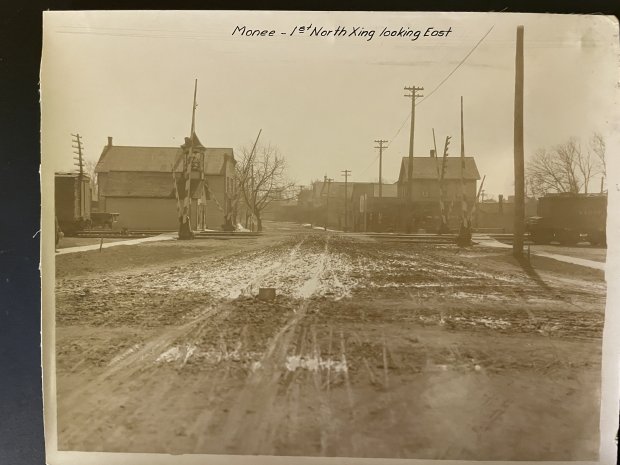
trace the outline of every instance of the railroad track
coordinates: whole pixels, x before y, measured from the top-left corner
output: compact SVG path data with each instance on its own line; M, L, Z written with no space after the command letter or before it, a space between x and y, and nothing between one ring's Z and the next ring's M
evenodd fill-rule
M176 234L176 231L164 230L132 230L125 232L110 230L90 230L86 231L82 231L76 234L76 237L85 238L138 238L151 237L163 234ZM195 233L195 239L208 238L240 238L257 237L262 234L257 232L219 231L199 231Z

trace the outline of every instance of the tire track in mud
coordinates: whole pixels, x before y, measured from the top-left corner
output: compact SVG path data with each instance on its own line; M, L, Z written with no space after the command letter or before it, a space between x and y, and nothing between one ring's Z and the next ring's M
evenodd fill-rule
M93 410L108 409L122 404L125 399L121 396L105 396L105 390L110 389L118 395L126 384L135 379L143 379L146 385L151 384L157 370L156 360L172 347L177 347L178 342L185 343L196 338L210 322L214 317L222 317L235 309L234 300L225 298L208 306L189 322L176 326L167 326L157 335L144 342L134 344L128 349L113 357L104 370L93 378L76 386L64 387L62 395L58 396L57 410L63 418L67 418L70 423L67 429L72 431L74 422L83 428L88 425L97 426L92 421L92 411L82 408L88 403ZM279 263L282 268L298 259L299 250L309 236L305 235L290 249L280 247L286 252ZM59 432L63 435L62 442L80 442L72 436L81 436L85 434L83 430L74 432L62 431L59 424ZM274 270L268 269L260 276L240 285L241 290L251 288L255 283ZM86 368L82 374L86 376L88 372ZM157 390L155 389L148 394L154 394ZM187 354L183 363L188 359ZM252 270L258 269L250 266ZM102 400L101 397L109 397Z
M385 333L370 350L360 350L362 339L372 342L377 338L365 332L363 338L348 323L356 321L372 326L379 321L391 322L388 311L378 320L364 318L364 299L380 292L372 287L365 296L363 285L372 275L405 273L404 289L410 292L412 283L422 285L440 276L459 275L454 290L464 289L467 284L478 285L493 276L489 267L471 271L464 261L455 261L456 267L448 264L448 254L415 249L402 253L361 248L339 235L310 233L294 244L205 263L214 264L210 269L196 270L185 283L197 289L209 283L209 274L230 270L240 297L232 300L224 281L215 282L224 291L210 300L211 304L188 323L166 328L154 337L117 355L102 374L63 397L62 415L69 427L60 432L64 441L80 446L98 439L108 446L139 449L149 440L164 452L278 454L302 449L320 455L344 451L354 456L367 455L374 445L364 440L374 436L347 423L372 422L375 417L363 400L365 386L360 380L361 373L368 376L373 389L385 389L378 405L386 426L393 427L396 419L408 426L397 406L402 405L403 390L396 391L399 373L410 368L419 371L416 359L423 356L429 366L434 353L423 344L415 356L401 350L404 342L386 341ZM322 359L316 335L323 336L330 332L328 353L332 356L332 330L336 331L334 356L359 366L339 377L331 388L331 363L314 370L300 364L297 370L286 366L291 355L316 361ZM231 363L228 354L249 352L253 349L247 337L247 332L263 337L255 370L248 368L249 362ZM283 305L273 307L247 297L257 286L276 287ZM465 309L462 322L459 315L441 314L433 324L472 329L465 324L478 315L475 307ZM239 314L265 310L267 321L281 311L285 314L265 331L257 330ZM483 426L492 429L510 407L501 403L499 398L490 400L488 408L496 411ZM97 413L118 409L123 403L131 407L112 417L102 431ZM345 301L332 311L326 311L333 302L351 295L359 299L358 308ZM214 363L203 347L216 344L218 336L222 339L214 351L224 355ZM494 292L502 293L510 288L511 280L500 280ZM423 393L435 387L430 383L415 388ZM181 277L189 267L180 267L172 275ZM403 320L414 330L424 323ZM175 436L174 427L182 424L183 436ZM134 434L126 429L127 424L138 425ZM453 355L459 363L463 357L457 349ZM230 260L241 261L243 266L231 266ZM387 454L412 454L394 449ZM320 310L323 321L311 316ZM453 452L445 450L445 458L451 458ZM439 372L436 382L440 384L443 372ZM357 338L357 345L344 337ZM395 316L406 317L407 309ZM512 276L510 270L499 278ZM157 425L163 417L167 425ZM430 295L425 291L418 299Z
M304 297L295 309L292 317L275 335L270 341L260 361L260 367L251 373L235 401L234 405L226 419L221 431L221 440L226 448L234 452L268 454L274 454L274 439L282 419L280 415L274 414L277 399L280 395L280 386L282 379L286 373L284 368L300 323L306 316L309 308L314 305L313 297L320 288L321 278L329 272L326 266L330 254L329 243L331 235L326 235L323 253L314 256L314 272L298 289L297 294ZM294 397L294 387L292 392L290 386L295 386L300 370L295 370L286 382L287 386L284 396L286 400ZM305 330L298 344L297 352L304 354Z
M275 335L260 362L260 368L250 375L236 400L233 408L227 417L221 435L223 444L236 452L249 453L270 454L273 444L268 438L274 434L268 430L274 426L272 411L278 394L279 384L284 372L284 367L298 324L305 316L310 302L304 301L297 309L292 319ZM252 417L247 416L252 412Z
M188 334L197 327L204 325L217 312L218 308L212 307L205 310L200 316L185 324L180 326L168 328L160 334L144 343L132 346L131 352L126 351L112 359L104 371L88 382L80 384L58 398L57 408L59 413L71 419L75 420L83 406L83 399L91 402L103 393L98 390L107 385L116 391L129 380L135 379L136 376L141 376L145 368L153 364L154 360L175 340ZM114 403L113 397L109 396L108 402Z
M59 399L58 408L67 422L82 419L75 424L98 426L92 419L93 410L114 410L132 397L122 390L133 381L140 380L142 385L155 387L146 395L163 408L170 402L168 394L170 387L160 388L153 381L157 374L158 360L172 362L181 370L190 357L197 358L200 354L192 343L201 339L203 331L213 319L226 319L226 315L236 310L236 300L228 298L212 304L190 321L180 326L167 327L159 334L143 343L135 344L114 357L105 369L91 380L69 389ZM250 289L266 280L273 283L293 277L305 279L284 288L297 297L302 294L304 298L294 310L292 318L279 330L268 345L260 362L260 369L253 372L245 383L250 389L244 388L247 398L256 398L255 386L260 386L263 398L274 400L277 389L276 383L283 371L291 342L299 322L303 319L314 295L324 290L325 282L334 273L327 265L329 258L329 237L314 235L308 244L306 235L279 260L277 267L273 266L250 281L238 286L241 290ZM187 430L200 437L197 432L206 431L213 417L210 413L201 413ZM60 430L64 444L79 443L79 437L86 434L83 428L77 431L70 425ZM216 379L210 386L208 396L212 398L214 392L227 383L227 375ZM123 416L123 423L138 421L144 409L139 408ZM116 436L122 437L121 430L116 428L105 441ZM269 414L265 406L270 402L261 403L263 417ZM262 441L255 435L254 447L258 447ZM199 451L204 441L198 440L195 447ZM234 409L228 417L234 416L242 411ZM233 437L235 432L228 429L226 434ZM299 254L303 246L305 250L302 259ZM300 259L304 264L300 274ZM104 395L113 391L113 397ZM229 425L240 424L233 420ZM175 398L174 393L170 393L170 398ZM250 268L257 269L250 264Z
M301 305L294 316L273 339L261 362L263 370L250 376L243 392L241 400L237 399L237 404L226 421L226 426L222 435L223 439L234 452L239 452L239 446L244 453L273 454L278 421L283 419L283 415L274 415L274 406L279 397L287 405L300 395L295 382L299 376L297 371L284 381L287 386L282 396L278 391L282 380L282 367L289 352L287 348L293 346L292 340L299 324L307 314L308 305ZM336 278L334 268L329 265L334 252L316 258L316 273L303 285L315 290L319 288L321 279L326 276ZM320 428L321 432L321 453L324 453L328 446L329 426L324 419L330 416L329 404L322 400L322 391L316 390L319 406L319 415L324 426ZM397 358L383 340L383 367L386 374L387 356L395 362ZM421 260L426 265L441 269L450 269L447 264L438 262L432 258ZM469 273L461 272L473 278L487 278L494 275L477 271ZM363 448L355 443L355 438L351 438L353 451ZM312 376L316 388L319 373L315 371ZM384 385L388 386L387 377L384 373ZM298 354L303 354L303 347L297 350ZM291 404L288 410L293 410L295 406ZM467 270L464 266L460 265L461 270ZM249 411L252 417L247 417Z
M297 259L300 250L303 243L307 240L308 236L303 236L300 242L296 243L286 258L284 263L280 261L275 261L261 270L259 272L257 277L251 279L249 283L233 288L229 294L229 298L236 298L242 295L248 295L267 278L278 269L285 268Z

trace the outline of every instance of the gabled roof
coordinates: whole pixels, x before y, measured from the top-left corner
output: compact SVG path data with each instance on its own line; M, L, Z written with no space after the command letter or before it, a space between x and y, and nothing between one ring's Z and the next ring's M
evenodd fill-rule
M441 171L442 157L434 158L436 157L426 157L413 157L413 164L412 175L414 180L427 179L437 180L437 164ZM444 175L444 179L451 180L458 180L461 176L461 156L446 157L446 170ZM475 161L473 157L464 157L465 165L463 173L464 179L469 180L479 180L480 176ZM409 158L403 157L399 177L399 182L407 181Z
M177 160L182 154L182 149L178 147L155 147L121 146L105 146L96 168L96 172L101 173L113 171L138 172L164 172L171 173ZM206 148L205 163L205 171L207 175L219 175L223 173L224 165L227 155L234 161L233 148ZM182 164L179 163L174 171L178 172L182 171Z
M55 172L55 177L58 178L76 178L80 175L79 174L78 172ZM87 173L83 173L82 176L83 180L88 181L90 180L90 175Z

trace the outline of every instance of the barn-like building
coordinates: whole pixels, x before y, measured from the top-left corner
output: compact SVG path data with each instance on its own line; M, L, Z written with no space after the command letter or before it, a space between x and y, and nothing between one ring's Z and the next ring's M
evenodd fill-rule
M181 180L183 164L179 162L183 155L183 149L179 147L114 146L110 136L107 144L103 149L96 168L99 197L99 212L119 213L118 226L133 230L178 230L177 194ZM203 148L196 136L193 144L201 153L199 160L192 168L190 221L194 230L207 229L221 229L232 214L232 198L235 188L235 162L233 148Z

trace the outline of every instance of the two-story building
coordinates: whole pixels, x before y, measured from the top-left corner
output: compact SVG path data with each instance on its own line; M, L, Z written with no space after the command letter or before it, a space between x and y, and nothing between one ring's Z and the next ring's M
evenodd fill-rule
M428 157L412 157L412 176L410 197L413 219L422 228L434 228L435 219L439 216L440 187L438 172L442 171L443 158L434 156L434 150ZM453 212L450 223L458 223L462 191L471 209L476 198L477 192L477 183L480 177L474 157L466 157L454 156L445 158L445 166L442 186L444 203L449 211ZM403 201L403 208L407 208L409 187L409 158L403 156L398 181L398 197ZM456 204L459 208L454 208Z
M177 195L182 191L183 147L160 147L122 146L114 145L110 136L108 143L103 149L96 168L99 192L99 211L119 214L118 224L122 227L135 230L178 230ZM232 199L235 193L235 160L232 148L204 148L195 136L194 147L201 154L192 168L190 216L193 229L220 229L233 214Z

